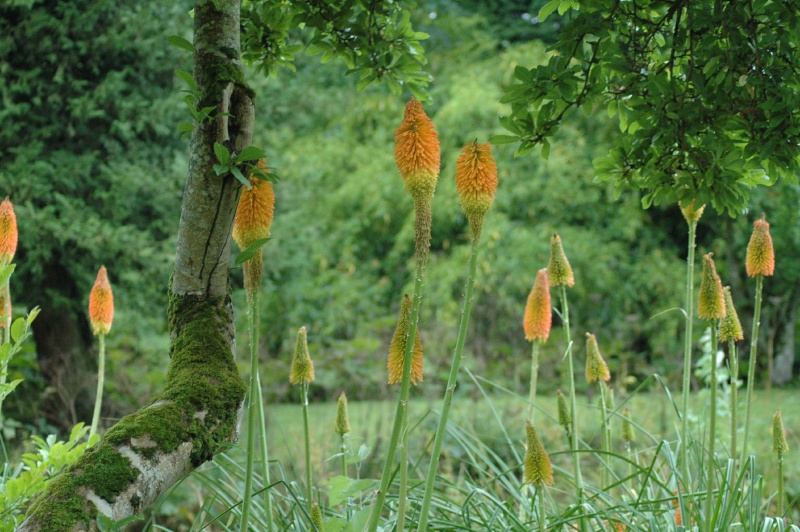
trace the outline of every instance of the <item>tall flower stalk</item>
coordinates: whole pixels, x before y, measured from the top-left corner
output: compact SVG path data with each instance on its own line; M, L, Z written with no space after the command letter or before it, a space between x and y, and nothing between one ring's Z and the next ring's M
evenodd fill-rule
M250 249L252 257L242 263L245 290L248 306L248 315L250 370L249 395L246 450L245 490L243 500L240 530L247 531L252 501L256 437L256 433L260 435L260 447L263 481L267 486L270 482L267 438L258 362L259 329L260 313L259 297L263 270L263 255L261 247L255 250ZM257 178L254 173L249 179L250 187L242 190L236 212L232 237L243 252L254 246L263 245L264 239L268 238L274 215L274 193L272 185L269 181ZM267 490L266 497L267 530L271 532L273 528L272 502L271 495ZM257 164L262 173L269 172L265 160L261 159Z
M685 316L686 326L685 331L684 354L682 393L680 458L683 468L683 483L690 490L690 473L688 449L689 442L688 425L689 399L691 388L691 380L693 329L694 312L693 308L694 302L694 274L696 238L696 232L697 224L703 213L705 204L696 209L693 202L686 206L681 206L681 211L688 225L688 238L687 267L685 297Z
M756 278L755 308L753 318L750 347L746 401L745 425L742 446L741 462L743 462L748 450L748 443L751 414L751 406L755 375L763 286L763 280L765 276L770 276L774 275L775 259L773 245L769 229L769 224L763 214L761 219L754 222L754 228L747 248L746 259L746 269L748 276Z
M785 431L781 413L778 409L773 416L773 442L772 449L777 454L778 466L778 491L777 504L778 516L782 518L784 514L785 495L784 484L783 454L789 450L785 435Z
M313 493L311 459L310 436L308 409L308 386L315 378L315 374L307 343L307 331L305 327L301 327L298 331L296 346L290 369L290 384L301 386L301 399L303 415L305 454L305 466L307 507L310 513L313 502Z
M537 387L540 347L548 340L552 322L552 312L549 282L547 275L547 269L543 268L538 271L532 288L527 300L523 321L523 327L526 339L532 343L531 362L531 373L529 395L529 409L528 418L532 424L534 420L536 393Z
M714 529L713 517L715 472L716 417L717 411L717 368L718 364L717 357L718 348L717 335L717 328L721 319L725 318L726 314L725 296L720 278L716 271L712 253L708 253L703 258L703 269L698 301L698 318L710 321L711 335L711 371L709 384L710 398L710 412L707 474L706 482L707 492L705 520L708 531Z
M90 294L89 305L89 316L94 336L98 336L98 378L95 405L89 435L89 439L97 432L101 408L104 385L105 359L105 337L110 330L113 321L114 309L113 295L105 266L101 266Z
M719 334L719 341L728 342L730 373L730 411L731 419L730 442L730 454L735 460L737 455L738 411L738 356L736 348L736 342L743 339L743 330L733 303L730 286L725 286L724 291L725 303L725 317L720 321Z
M587 332L586 335L586 358L585 375L587 383L598 382L601 396L601 451L604 453L609 453L611 444L610 439L610 432L608 424L606 387L605 383L610 380L610 371L604 359L600 353L595 335ZM601 470L601 487L605 488L608 483L608 468L604 466Z
M7 196L0 204L0 271L10 266L16 251L18 240L18 230L16 217L11 200ZM10 275L0 286L0 298L2 302L2 310L0 310L0 317L4 331L3 338L3 343L9 343L11 339L10 333L12 316L12 311L10 289ZM0 371L0 384L6 384L9 359L4 357ZM2 397L0 397L0 422L2 418Z
M535 489L531 507L536 508L536 503L538 498L538 527L540 531L546 531L547 525L545 502L545 487L554 484L552 465L548 454L544 448L534 426L530 421L526 421L526 451L524 459L524 466L523 483L529 485Z
M415 207L415 256L416 266L412 304L403 368L393 426L380 483L369 517L367 530L373 532L377 529L394 468L395 456L401 436L407 426L407 407L411 380L412 352L416 336L423 289L425 271L429 247L432 218L431 208L432 200L438 180L440 164L440 150L438 138L434 125L417 100L413 98L406 105L403 121L395 132L395 160L406 189L411 196Z
M471 249L468 273L457 340L443 400L441 413L435 436L430 462L425 481L425 491L420 512L419 532L427 530L431 500L448 418L463 352L473 300L474 283L476 275L478 245L485 215L492 205L498 182L496 164L489 144L480 144L476 141L463 147L456 163L456 184L460 203L466 214L469 223L471 239Z
M580 465L580 456L578 452L579 433L577 419L575 380L573 356L573 349L570 326L568 302L566 288L574 286L575 282L573 271L564 251L561 239L558 234L553 234L550 241L550 256L548 266L548 277L552 286L559 288L561 299L561 311L562 325L565 333L566 349L566 357L568 362L569 398L571 428L569 432L572 455L574 476L576 491L577 503L580 507L583 502L583 483ZM580 526L583 528L583 521Z

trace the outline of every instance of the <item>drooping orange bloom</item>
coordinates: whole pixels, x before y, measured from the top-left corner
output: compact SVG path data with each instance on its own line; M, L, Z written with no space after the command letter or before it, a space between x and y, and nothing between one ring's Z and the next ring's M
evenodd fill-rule
M271 182L252 176L249 178L251 189L242 189L235 217L233 229L233 238L242 251L257 241L266 238L270 235L270 228L273 220L275 199L273 187ZM269 172L265 159L260 159L256 166L264 171Z
M540 340L538 341L546 342L549 336L552 322L552 313L551 300L548 277L546 267L538 271L532 288L527 300L523 323L525 336L526 340L531 341Z
M473 238L477 238L480 234L484 215L488 212L493 202L498 184L497 166L491 152L491 144L478 144L477 140L462 148L461 153L456 162L456 184L460 203L468 218Z
M394 333L390 343L387 366L389 375L388 384L401 383L402 379L408 336L411 321L412 299L406 293L401 304L400 316ZM410 379L413 384L423 380L423 350L420 338L419 331L415 334L411 364Z
M403 121L394 133L395 139L395 158L398 170L404 180L406 189L415 201L432 198L438 179L440 168L440 147L436 130L433 123L423 110L421 103L412 97L405 108Z
M610 372L606 362L600 353L595 335L587 332L586 350L587 354L585 370L585 376L588 383L599 381L606 382L610 380Z
M18 231L16 218L12 203L7 196L0 204L0 264L7 264L11 262L15 253L18 242Z
M717 273L713 259L713 251L703 256L703 268L698 299L698 315L701 319L714 320L724 318L726 314L724 293L720 277Z
M561 239L559 235L555 233L551 236L550 249L550 257L548 267L548 277L552 286L566 285L568 287L572 287L575 283L573 271L564 251Z
M747 248L746 257L746 269L748 276L753 277L759 275L772 276L774 272L775 262L775 258L773 244L769 229L770 225L766 220L763 214L761 219L754 222L754 228Z
M113 294L105 266L101 266L90 294L89 307L89 316L94 335L104 335L109 333L113 321L114 307Z

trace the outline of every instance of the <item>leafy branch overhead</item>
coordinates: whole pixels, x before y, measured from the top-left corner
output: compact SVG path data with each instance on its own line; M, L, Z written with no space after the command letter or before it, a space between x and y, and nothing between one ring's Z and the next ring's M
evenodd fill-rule
M359 90L375 82L383 81L396 93L400 93L404 86L419 100L427 100L426 88L432 77L423 69L427 61L421 43L429 35L413 30L406 3L383 0L376 1L354 0L321 1L314 0L307 2L276 2L244 1L242 8L242 57L259 70L273 76L281 66L293 70L294 55L305 47L310 54L322 54L321 61L325 63L336 58L341 59L349 68L348 73L359 74Z
M800 165L800 66L797 61L797 49L800 44L800 17L790 1L733 2L644 0L637 2L615 2L552 0L539 11L542 20L555 11L569 15L548 63L531 68L517 67L514 82L505 91L502 101L511 105L511 114L500 121L512 134L495 136L494 142L518 142L517 155L528 153L539 144L546 157L550 140L569 111L580 106L589 111L605 106L610 117L618 117L620 133L608 155L595 160L598 181L613 181L617 195L626 185L644 190L643 205L695 199L734 216L746 206L752 186L773 184L779 177L795 183Z

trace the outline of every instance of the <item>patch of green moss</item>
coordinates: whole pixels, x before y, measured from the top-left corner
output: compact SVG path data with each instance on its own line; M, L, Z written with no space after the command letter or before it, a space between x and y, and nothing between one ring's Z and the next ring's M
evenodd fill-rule
M158 450L167 453L174 451L182 443L188 440L188 434L184 429L186 422L187 415L186 411L172 401L158 405L146 408L124 418L106 433L105 440L114 445L129 444L132 449L148 459L152 458ZM131 444L131 440L148 436L157 446L143 447L138 447Z
M101 442L78 460L74 470L80 472L74 477L79 486L86 486L101 498L111 503L115 501L117 496L139 476L140 472L132 466L130 460L118 453L112 445L106 442Z
M28 510L28 517L35 520L39 525L40 532L61 532L72 529L75 524L82 523L88 525L96 517L96 509L77 493L78 487L72 474L66 472L61 474L51 481L45 495L37 499Z

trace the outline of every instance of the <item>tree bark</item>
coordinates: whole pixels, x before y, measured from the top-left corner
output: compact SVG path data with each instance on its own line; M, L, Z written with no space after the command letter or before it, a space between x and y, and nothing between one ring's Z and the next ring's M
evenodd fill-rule
M117 521L139 512L180 479L221 450L221 444L235 439L245 388L234 362L234 328L228 281L231 229L240 190L238 182L229 173L218 177L212 169L216 161L213 148L215 141L228 147L232 153L251 144L254 112L251 90L244 84L240 57L238 0L197 0L194 14L194 76L199 89L198 108L216 106L216 118L197 125L191 139L189 169L182 203L175 267L170 289L169 317L171 361L164 390L146 407L126 417L106 432L100 441L73 466L53 480L31 508L21 531L95 530L98 513Z

